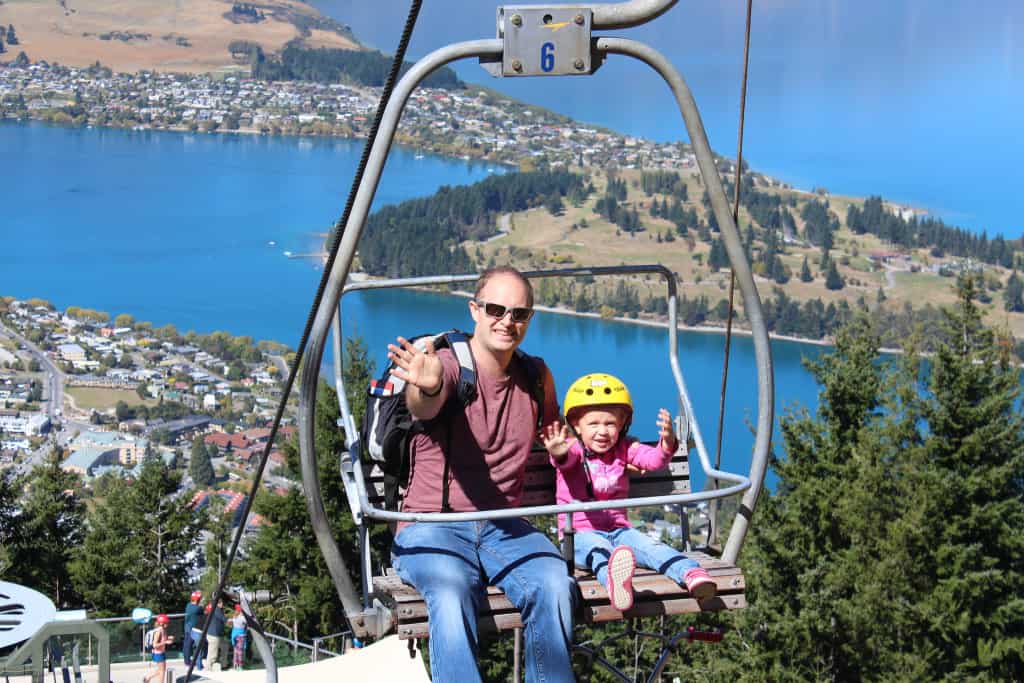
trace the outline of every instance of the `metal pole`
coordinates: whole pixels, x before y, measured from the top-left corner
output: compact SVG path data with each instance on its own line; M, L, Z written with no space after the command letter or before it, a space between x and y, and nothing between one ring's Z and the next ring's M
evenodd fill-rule
M712 152L693 96L681 74L665 57L651 47L635 41L617 38L597 38L596 51L632 56L648 64L663 77L673 91L685 123L704 183L710 197L715 216L719 224L724 244L740 287L746 314L751 326L758 372L758 422L750 473L751 485L744 494L722 557L727 562L735 564L765 479L774 417L774 389L770 343L756 286L717 170ZM708 456L699 448L702 461ZM703 463L707 471L711 463Z
M512 678L513 683L519 683L521 679L522 639L522 628L518 627L514 629L513 673Z
M467 57L501 56L504 42L495 38L461 43L444 47L432 53L413 66L398 83L382 117L378 135L369 156L365 174L356 195L342 239L325 288L325 294L317 311L303 368L298 416L302 478L313 529L346 614L350 618L354 629L365 629L365 623L357 616L361 610L361 603L354 584L335 540L319 494L320 485L316 462L314 436L316 395L326 333L337 308L342 291L403 109L414 88L433 71L449 62ZM342 461L343 471L354 466L347 452Z
M622 3L598 5L593 6L592 25L593 29L616 29L633 27L651 21L667 11L676 4L679 0L630 0Z

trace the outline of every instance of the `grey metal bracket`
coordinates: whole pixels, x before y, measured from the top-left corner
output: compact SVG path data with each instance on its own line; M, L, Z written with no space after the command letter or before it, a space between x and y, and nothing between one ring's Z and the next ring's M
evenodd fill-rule
M95 621L85 620L83 621L52 621L42 626L36 633L5 660L0 663L0 674L11 675L21 675L20 668L31 661L31 673L32 683L44 683L44 661L43 652L45 643L53 636L59 636L89 634L98 640L98 681L109 681L110 665L109 633Z
M394 614L391 608L383 603L379 598L373 596L372 605L368 608L353 614L348 614L353 633L360 638L367 638L380 639L392 632L396 624Z
M495 62L481 64L494 75L507 77L526 76L585 75L592 73L591 34L593 11L590 7L568 5L534 6L506 6L497 8L497 37L504 42L500 66Z

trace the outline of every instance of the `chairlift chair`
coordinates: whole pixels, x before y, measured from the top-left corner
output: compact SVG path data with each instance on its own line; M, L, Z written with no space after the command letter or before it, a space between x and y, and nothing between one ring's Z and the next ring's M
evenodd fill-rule
M593 35L591 31L631 27L650 21L671 8L677 0L633 0L608 4L498 7L498 38L449 44L420 59L401 79L385 109L334 260L327 276L324 297L316 311L301 379L299 430L302 477L314 530L354 634L360 637L379 637L396 630L404 639L426 636L426 611L419 594L392 574L372 578L368 526L374 521L440 522L506 518L610 508L689 504L738 495L743 496L720 558L698 557L717 582L720 596L701 605L671 580L651 572L640 572L634 582L637 598L633 609L623 614L609 607L606 592L592 577L576 575L585 604L584 619L594 623L632 617L744 608L744 578L736 563L764 481L773 420L773 379L770 346L759 297L697 108L683 77L667 59L651 47L629 39ZM362 462L358 428L348 404L342 376L340 305L343 294L372 289L472 283L478 275L470 274L347 282L352 262L403 108L417 85L438 68L459 59L476 58L490 73L502 77L591 74L612 54L631 57L649 65L667 82L679 106L743 301L744 310L752 329L756 359L758 403L757 428L749 473L743 476L712 467L685 385L677 353L676 282L674 275L662 265L571 268L524 273L529 278L658 274L666 283L669 314L669 363L679 398L678 430L681 436L679 450L667 469L632 481L630 499L554 505L554 478L545 452L535 452L527 467L527 490L520 508L472 512L412 513L384 509L379 472ZM357 590L330 530L321 499L314 444L315 396L327 335L333 328L335 377L345 441L339 464L353 519L357 525L362 558L362 584ZM522 626L518 614L501 592L491 588L480 625L500 629ZM689 460L693 451L705 476L722 487L696 492L689 490ZM558 32L544 28L553 23L563 26Z

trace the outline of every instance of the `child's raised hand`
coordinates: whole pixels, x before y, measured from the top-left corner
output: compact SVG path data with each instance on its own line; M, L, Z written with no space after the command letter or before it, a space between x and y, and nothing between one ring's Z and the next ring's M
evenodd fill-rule
M657 423L660 440L659 444L663 451L667 453L675 452L678 447L678 440L674 433L673 425L670 413L666 409L662 408L659 412Z
M560 461L564 458L570 447L570 435L567 426L558 422L554 422L543 428L541 434L541 440L551 456Z

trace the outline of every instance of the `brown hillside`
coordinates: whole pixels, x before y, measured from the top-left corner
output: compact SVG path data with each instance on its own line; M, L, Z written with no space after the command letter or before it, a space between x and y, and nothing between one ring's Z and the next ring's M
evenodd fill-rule
M232 12L234 0L1 0L0 5L0 24L15 27L21 45L8 47L11 53L22 50L33 60L44 60L72 66L85 66L99 61L117 71L133 72L145 69L181 72L207 72L243 68L231 56L227 47L234 39L259 43L267 53L275 52L290 40L300 38L308 46L356 49L360 47L345 27L322 16L312 7L296 0L267 0L245 3L256 8L264 17L258 21L246 21L246 17Z

